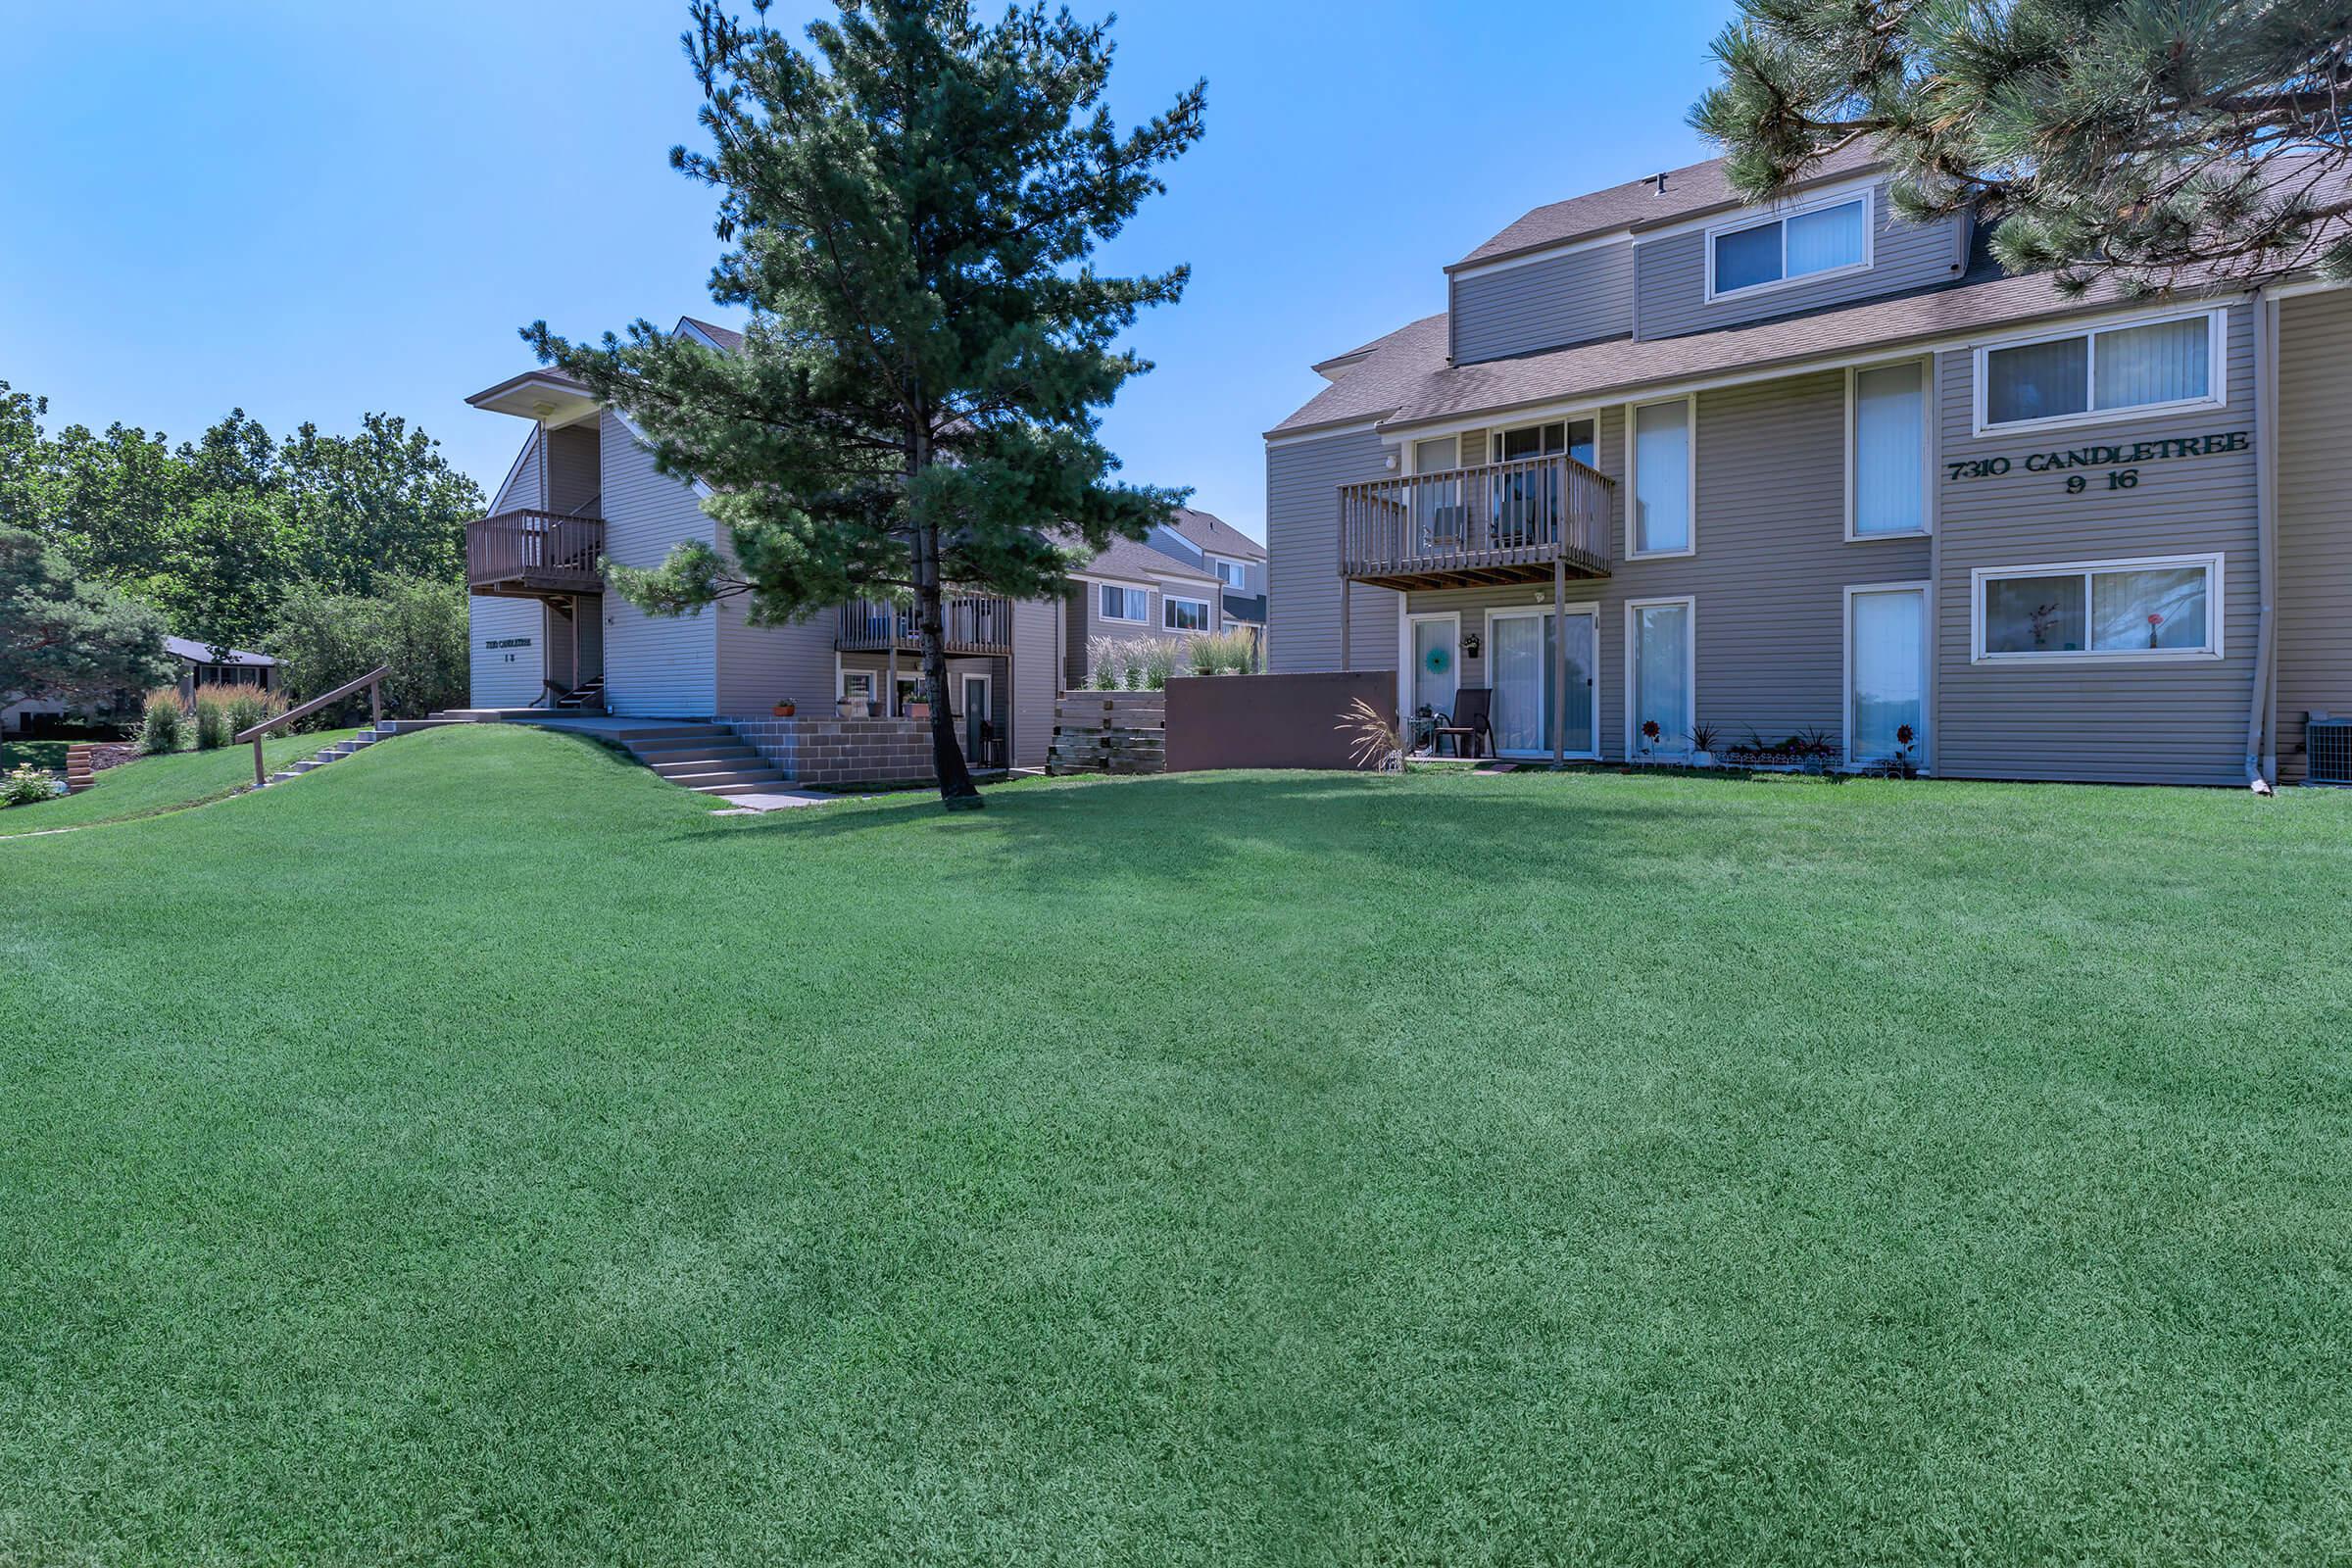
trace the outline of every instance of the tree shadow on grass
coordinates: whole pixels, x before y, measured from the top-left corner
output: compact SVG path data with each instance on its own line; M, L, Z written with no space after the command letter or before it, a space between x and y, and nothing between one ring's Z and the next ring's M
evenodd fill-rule
M952 834L962 848L981 843L991 876L1023 893L1078 892L1106 884L1237 885L1279 899L1290 872L1395 900L1448 899L1475 889L1483 900L1525 886L1568 881L1592 890L1632 881L1623 851L1629 835L1656 828L1657 811L1587 787L1534 779L1492 794L1489 780L1426 789L1397 779L1340 773L1207 773L993 789L983 813L948 815L927 795L853 808L809 808L726 825L711 842L736 847L745 840L811 847L871 839L876 856L918 866L933 833Z

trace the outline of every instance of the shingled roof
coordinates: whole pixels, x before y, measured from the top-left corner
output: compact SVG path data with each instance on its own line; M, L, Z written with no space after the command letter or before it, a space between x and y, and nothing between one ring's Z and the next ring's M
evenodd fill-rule
M1657 225L1743 205L1724 173L1724 159L1714 159L1534 209L1446 270L1450 271L1597 235ZM1791 189L1798 189L1861 172L1880 163L1876 150L1857 142L1819 162Z

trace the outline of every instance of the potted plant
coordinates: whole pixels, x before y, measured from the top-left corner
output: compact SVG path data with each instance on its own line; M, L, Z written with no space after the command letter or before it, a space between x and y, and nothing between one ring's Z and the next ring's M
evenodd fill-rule
M867 699L845 695L837 700L836 708L838 716L845 719L869 717L871 705Z
M782 718L795 716L796 705L792 698L782 698L774 704L771 710L773 716Z
M1695 722L1689 734L1692 749L1689 759L1690 764L1694 767L1712 767L1715 762L1713 751L1719 732L1716 726Z
M917 720L928 720L931 715L930 695L927 684L919 683L912 688L905 709L905 717Z

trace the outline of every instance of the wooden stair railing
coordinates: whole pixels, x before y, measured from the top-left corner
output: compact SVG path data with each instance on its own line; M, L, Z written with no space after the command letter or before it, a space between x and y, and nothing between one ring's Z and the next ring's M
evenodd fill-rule
M390 665L378 666L356 680L233 736L233 744L253 743L257 789L268 783L262 740L269 732L296 721L363 689L370 691L371 723L380 723L382 718L381 682L389 673Z

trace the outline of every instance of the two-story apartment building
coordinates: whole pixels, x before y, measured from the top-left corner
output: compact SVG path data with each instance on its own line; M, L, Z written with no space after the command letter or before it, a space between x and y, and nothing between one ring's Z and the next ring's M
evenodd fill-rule
M1486 687L1502 755L1551 759L1676 758L1708 728L1723 746L1818 730L1857 766L1901 751L1941 776L2214 783L2302 774L2305 714L2352 711L2352 509L2324 456L2352 404L2352 295L2291 278L2132 303L2107 290L2070 301L2047 276L2003 276L1965 219L1911 225L1891 212L1885 173L1859 149L1830 161L1777 206L1742 206L1710 162L1534 210L1444 270L1448 308L1315 367L1331 384L1266 434L1271 669L1395 668L1401 710L1453 709L1460 688Z
M863 601L792 625L754 626L737 599L680 617L653 617L605 588L605 564L655 566L688 539L726 548L723 528L701 509L708 487L660 473L624 412L599 405L584 387L560 372L540 368L512 377L467 399L471 406L527 419L532 427L489 510L468 531L472 707L487 710L546 706L577 693L612 714L719 721L763 719L785 698L808 714L827 712L844 697L868 703L876 714L903 714L919 682L920 644L907 612ZM1091 563L1067 599L1018 602L991 595L958 595L945 606L950 658L949 703L974 765L1043 766L1053 737L1054 702L1072 656L1083 670L1087 610L1109 583L1138 611L1140 629L1170 619L1172 636L1214 627L1220 576L1212 566L1121 540ZM687 318L675 329L723 352L740 347L739 333Z

